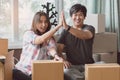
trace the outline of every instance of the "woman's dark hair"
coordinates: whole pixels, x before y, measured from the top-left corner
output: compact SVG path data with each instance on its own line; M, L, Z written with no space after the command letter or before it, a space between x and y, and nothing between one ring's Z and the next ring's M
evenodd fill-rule
M80 4L77 4L73 5L70 9L70 13L69 11L71 17L72 15L73 14L79 12L77 11L83 12L85 18L86 16L87 11L86 7Z
M51 27L50 21L48 16L45 12L41 11L37 12L34 16L32 23L32 25L31 30L35 32L36 34L41 35L41 33L38 29L37 31L36 24L38 24L40 22L40 18L41 16L45 16L47 20L48 24L47 30L45 32L49 31Z

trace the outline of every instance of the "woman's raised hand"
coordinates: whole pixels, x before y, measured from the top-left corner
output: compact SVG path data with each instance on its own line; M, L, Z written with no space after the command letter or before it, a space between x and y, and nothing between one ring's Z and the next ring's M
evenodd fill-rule
M62 20L62 12L59 17L59 21L58 25L61 26L63 25Z

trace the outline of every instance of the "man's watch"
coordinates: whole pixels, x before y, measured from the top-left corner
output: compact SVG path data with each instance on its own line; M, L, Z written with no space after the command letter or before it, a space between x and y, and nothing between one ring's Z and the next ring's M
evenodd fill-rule
M71 27L69 25L66 31L69 31Z

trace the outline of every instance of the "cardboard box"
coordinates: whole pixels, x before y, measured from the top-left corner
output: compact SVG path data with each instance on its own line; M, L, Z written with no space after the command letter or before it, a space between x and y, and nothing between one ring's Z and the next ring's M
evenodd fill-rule
M93 52L96 53L106 53L109 52L107 53L112 52L117 52L117 35L118 34L109 32L106 32L102 33L96 33L95 36L93 47Z
M4 39L0 38L0 55L2 55L6 56L6 55L8 51L8 39Z
M111 63L116 63L117 61L117 35L118 34L109 32L105 32L103 33L96 33L95 36L93 47L93 53L98 54L100 54L100 58L102 58L100 60L105 62L108 63L108 62Z
M4 80L4 67L2 63L0 61L0 80Z
M63 80L63 75L64 77L63 70L63 62L59 61L47 60L41 60L33 62L32 71L32 80Z
M85 67L85 80L120 80L120 65L118 64L113 63L115 64L110 63L112 64L86 64Z
M14 66L14 56L13 58L14 51L11 51L6 54L6 57L3 64L2 62L4 61L0 62L0 80L13 80L12 77L12 70Z

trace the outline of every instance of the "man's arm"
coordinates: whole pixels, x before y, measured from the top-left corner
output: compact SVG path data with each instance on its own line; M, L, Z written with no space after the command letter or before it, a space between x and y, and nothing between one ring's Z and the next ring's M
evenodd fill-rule
M63 27L73 35L81 39L89 39L93 37L93 35L91 31L87 30L83 30L79 28L79 29L71 27L66 24L66 20L65 19L63 11L61 15L62 16L61 19L62 17Z
M93 37L93 35L91 31L87 30L76 29L71 27L69 31L71 34L81 39L89 39ZM68 27L68 26L67 25L67 27Z
M71 65L71 63L66 60L64 55L62 54L64 46L64 44L59 44L58 42L58 51L60 58L61 56L63 60L62 60L64 64L64 68L69 68Z
M58 47L57 51L58 49L58 55L64 59L64 57L62 53L63 52L64 44L61 44L57 43L57 49Z

